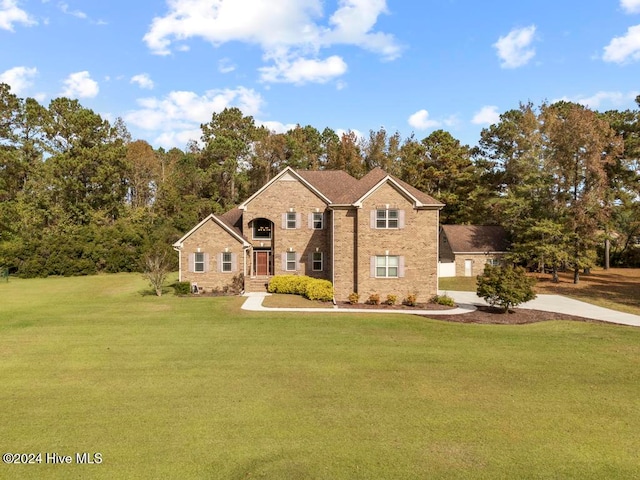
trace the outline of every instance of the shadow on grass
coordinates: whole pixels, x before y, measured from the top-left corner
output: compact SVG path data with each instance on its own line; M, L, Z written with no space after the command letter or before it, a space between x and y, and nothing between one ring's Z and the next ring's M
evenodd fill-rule
M138 291L138 294L143 297L152 296L157 296L155 289L150 288L146 288ZM163 296L169 293L173 293L174 289L171 287L163 287L162 290L162 294Z

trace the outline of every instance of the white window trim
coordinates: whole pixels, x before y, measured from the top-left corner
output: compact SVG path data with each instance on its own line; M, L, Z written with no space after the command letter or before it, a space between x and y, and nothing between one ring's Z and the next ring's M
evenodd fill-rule
M312 271L314 271L319 272L324 270L324 256L323 252L312 252ZM318 269L315 268L315 265L318 261L320 264L320 268ZM320 259L315 261L314 256L316 255L320 255Z
M285 261L286 271L296 271L297 263L297 257L296 252L286 252L286 259ZM293 268L289 268L291 263L292 265L293 263ZM292 256L294 260L290 260L290 256Z
M194 255L194 263L193 265L194 273L205 273L206 271L206 257L205 253L201 252L195 252ZM200 255L202 259L200 262L198 259ZM198 265L201 265L201 269L198 269Z
M312 229L317 230L322 230L324 227L324 216L323 212L313 212L312 215ZM319 220L320 226L316 228L316 216L319 216Z
M296 212L287 212L286 215L286 229L296 229L297 227L297 216ZM290 222L293 222L293 226L290 226ZM292 216L293 220L290 219L290 216Z
M376 260L375 269L375 278L400 278L400 256L396 255L375 255ZM378 258L385 258L385 266L379 266L378 264ZM396 265L389 266L389 258L396 258ZM396 268L396 276L389 275L389 268ZM385 275L378 275L378 268L385 268Z
M221 269L222 273L231 273L233 270L233 257L232 253L227 252L223 252L221 256ZM226 259L225 261L225 256L228 256L228 262ZM228 269L225 269L225 265L228 265Z
M400 210L396 208L386 208L382 209L378 208L375 215L375 223L376 229L400 229ZM396 212L396 217L392 219L390 218L389 213L393 211ZM389 226L389 221L395 221L396 226ZM379 226L378 221L384 221L384 226ZM379 217L379 212L384 212L384 217Z

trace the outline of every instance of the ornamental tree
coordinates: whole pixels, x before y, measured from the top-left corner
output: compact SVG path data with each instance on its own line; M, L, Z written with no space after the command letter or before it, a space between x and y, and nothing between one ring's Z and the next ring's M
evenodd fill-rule
M508 313L509 309L523 303L536 298L533 288L536 282L535 278L527 276L524 268L510 265L504 266L493 266L486 264L483 274L477 277L477 295L485 300L492 306L497 306L503 309L503 313Z

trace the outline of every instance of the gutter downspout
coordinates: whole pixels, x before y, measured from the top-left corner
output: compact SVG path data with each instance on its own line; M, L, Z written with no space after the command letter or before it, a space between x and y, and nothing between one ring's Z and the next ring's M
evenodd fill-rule
M174 244L173 248L177 253L178 251L179 261L179 276L178 281L181 282L182 280L182 259L181 252L182 246L178 247L177 248Z
M335 297L335 211L331 208L332 232L332 242L331 246L332 252L331 251L332 265L332 282L334 293L332 301L335 307L337 304Z

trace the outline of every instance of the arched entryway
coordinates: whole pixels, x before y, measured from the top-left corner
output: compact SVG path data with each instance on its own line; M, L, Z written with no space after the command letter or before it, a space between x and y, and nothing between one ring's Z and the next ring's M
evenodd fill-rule
M273 252L272 248L273 242L274 224L271 220L264 218L257 218L251 221L252 242L253 246L252 271L252 276L257 277L271 276L273 273Z

